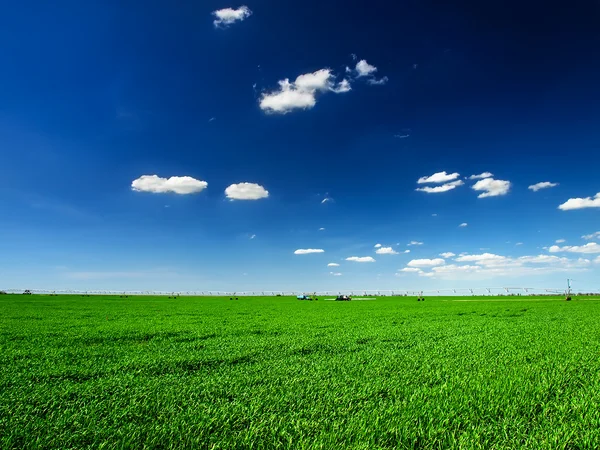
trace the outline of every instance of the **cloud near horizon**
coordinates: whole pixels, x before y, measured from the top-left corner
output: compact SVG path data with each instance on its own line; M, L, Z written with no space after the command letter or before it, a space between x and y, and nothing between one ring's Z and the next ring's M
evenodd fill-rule
M359 262L361 263L370 262L375 262L375 259L369 256L363 257L351 256L353 257L349 257L345 259L348 261Z

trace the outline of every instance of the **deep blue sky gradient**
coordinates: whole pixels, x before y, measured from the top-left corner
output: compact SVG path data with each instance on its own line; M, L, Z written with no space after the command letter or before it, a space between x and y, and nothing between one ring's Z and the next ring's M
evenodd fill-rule
M441 252L493 253L513 257L544 254L557 238L567 239L566 245L583 245L582 235L600 230L600 208L561 212L556 207L570 198L594 196L600 189L597 166L600 162L600 8L597 2L542 3L524 2L346 2L308 1L300 3L257 1L247 3L252 16L223 30L213 27L211 11L240 4L217 2L15 2L5 5L0 20L0 151L2 219L0 225L0 288L229 289L422 288L517 285L562 286L569 275L583 288L599 289L600 263L574 272L540 274L533 279L511 275L480 279L436 279L395 273L413 258L435 258ZM257 105L262 92L274 91L279 80L329 67L341 77L346 66L353 66L352 53L378 67L377 75L390 78L382 87L356 81L350 93L319 95L315 108L282 115L266 114ZM486 171L513 184L508 195L482 199L467 185L442 194L415 192L417 178L445 170L466 176ZM195 195L133 193L130 182L144 174L165 177L187 175L208 182L208 189ZM268 200L228 202L223 192L228 185L246 181L259 183L271 192ZM373 245L380 242L411 254L375 255ZM541 181L559 182L560 186L534 193L526 187ZM362 264L343 261L347 256L374 256L378 262ZM324 254L294 256L296 248L323 248ZM341 277L331 277L327 262L340 262ZM420 247L405 247L412 239L424 242ZM560 253L570 258L599 256ZM327 194L335 201L320 204Z

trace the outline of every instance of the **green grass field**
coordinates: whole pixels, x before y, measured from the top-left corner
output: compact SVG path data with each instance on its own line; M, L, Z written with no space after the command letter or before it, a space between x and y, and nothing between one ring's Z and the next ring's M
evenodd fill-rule
M278 448L425 449L467 448L600 449L600 299L582 298L569 302L558 298L508 297L429 298L420 303L413 297L346 302L302 301L284 297L256 298L207 298L38 296L0 295L0 448L204 448L215 449Z

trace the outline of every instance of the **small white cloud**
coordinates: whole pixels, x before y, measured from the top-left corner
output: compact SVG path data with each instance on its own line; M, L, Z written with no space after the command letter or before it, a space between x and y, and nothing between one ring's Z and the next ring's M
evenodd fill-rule
M422 271L421 269L413 267L406 267L404 268L399 270L399 272L412 273L421 273Z
M468 223L464 222L466 223L462 223L458 226L462 228L468 227Z
M518 242L514 245L518 246L522 246L524 244L522 242Z
M319 231L324 231L325 229L326 228L323 227L319 228Z
M208 121L209 123L217 119L215 117L211 117Z
M471 180L490 178L494 176L492 173L488 172L482 172L484 173L473 175L472 175L468 178Z
M250 240L251 238L251 240L256 238L256 234L252 234L249 238Z
M569 210L574 210L588 208L600 208L600 191L594 197L578 198L572 198L561 204L558 208L564 211Z
M434 259L418 259L412 260L408 262L407 266L412 267L431 267L443 265L445 264L445 260L440 258L436 258Z
M299 255L309 254L318 253L324 253L324 250L322 249L298 249L294 251L294 254Z
M384 76L378 80L374 78L367 80L367 84L372 85L385 85L389 80L387 76Z
M356 64L355 69L357 73L357 77L362 77L369 76L373 74L377 71L376 67L369 64L368 64L366 60L361 60Z
M588 240L600 239L600 231L596 232L591 234L585 235L582 236L583 239ZM559 243L558 241L555 242ZM564 240L563 241L564 243Z
M460 175L459 173L455 173L449 174L445 171L435 173L429 177L425 176L418 179L417 183L420 184L434 183L435 184L445 183L457 179Z
M269 93L263 93L259 102L260 108L267 112L284 114L296 109L309 109L315 106L317 93L333 92L338 94L348 92L351 88L348 80L344 80L336 85L334 82L334 76L330 69L321 69L311 73L303 74L298 76L293 83L286 79L279 81L279 89Z
M599 256L595 258L593 262L596 264L600 264L600 256Z
M411 250L407 249L402 253L407 254L411 252Z
M600 245L594 242L590 242L582 246L565 246L561 247L554 245L547 250L551 253L563 252L578 253L589 254L600 253Z
M437 213L433 213L432 216L432 217L436 217L439 215Z
M559 185L559 183L545 182L540 182L529 186L528 189L534 191L532 192L536 192L542 189L545 189L555 187Z
M325 204L326 203L335 201L333 199L333 198L326 196L321 202L321 204Z
M373 247L377 248L381 248L382 246L382 244L378 243Z
M262 186L255 183L242 182L244 183L233 184L229 186L225 189L225 193L226 197L232 200L256 200L266 198L268 198L269 192Z
M418 246L423 245L423 242L417 241L412 241L408 244L406 245L411 246Z
M342 276L342 273L336 272L331 272L329 273L333 276Z
M427 186L421 188L417 188L416 191L428 193L441 193L449 191L455 189L455 188L464 184L463 180L458 180L438 186L433 187Z
M162 178L155 175L144 175L130 183L133 190L139 192L164 193L174 193L183 195L197 193L205 189L209 184L205 181L198 180L188 176L176 176L168 178Z
M391 248L393 247L380 247L382 248L378 248L376 251L377 254L390 254L394 255L399 253Z
M331 267L338 267L341 266L337 263L330 263L326 266Z
M483 193L479 194L477 198L482 198L498 196L504 195L508 193L510 189L511 185L510 181L502 180L497 180L493 178L487 178L479 181L472 186L472 189L476 191L482 191Z
M565 243L567 241L564 239L559 239L554 242L557 244Z
M369 256L363 257L351 256L353 257L349 257L345 259L348 261L359 262L361 263L368 262L375 262L375 259Z
M253 12L246 6L242 6L236 9L228 8L217 10L212 13L216 18L213 22L214 26L218 28L220 27L224 28L238 21L242 21L249 17Z
M451 252L443 252L445 253L441 253L440 256L446 259L449 258L456 256L455 253Z

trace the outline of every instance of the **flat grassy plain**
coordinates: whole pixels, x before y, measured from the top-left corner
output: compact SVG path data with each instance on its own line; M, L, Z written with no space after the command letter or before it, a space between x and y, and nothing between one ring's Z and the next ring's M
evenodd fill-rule
M463 448L600 449L600 299L583 297L567 303L561 298L507 297L432 297L418 303L415 297L381 297L374 301L300 301L286 297L252 298L208 298L39 296L1 295L0 300L0 447L5 449L54 448L189 448L230 449L264 448L434 449Z

